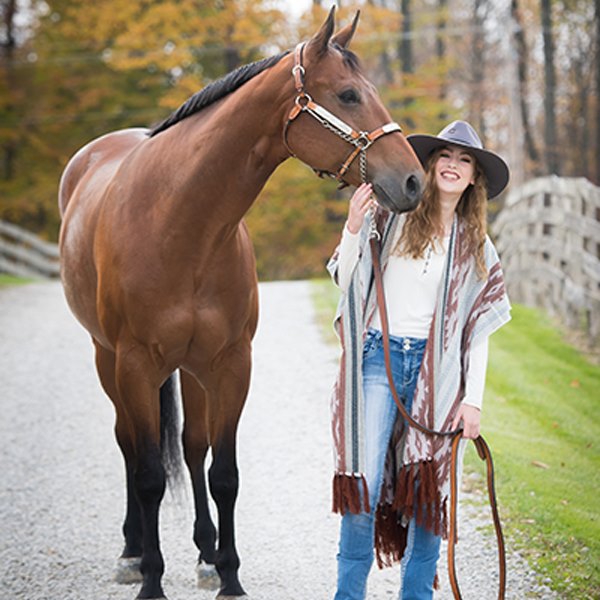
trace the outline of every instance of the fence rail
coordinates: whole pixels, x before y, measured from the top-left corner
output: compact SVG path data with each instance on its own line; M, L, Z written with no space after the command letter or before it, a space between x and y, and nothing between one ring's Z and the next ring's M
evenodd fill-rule
M593 344L600 340L600 189L584 178L562 178L551 176L533 180L510 192L504 206L493 225L492 230L503 266L510 299L529 305L541 307L563 319L569 327L583 329Z
M58 245L41 240L36 236L16 225L0 220L0 272L24 277L43 278L59 277L60 270Z

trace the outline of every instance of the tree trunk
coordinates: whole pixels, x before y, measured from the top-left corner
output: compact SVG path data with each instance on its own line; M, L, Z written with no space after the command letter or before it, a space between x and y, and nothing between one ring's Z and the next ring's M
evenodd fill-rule
M399 50L401 65L401 69L403 73L414 73L414 67L412 47L412 23L411 0L401 0L402 28L402 33Z
M5 38L1 43L0 67L5 79L5 88L9 94L14 88L14 52L16 45L14 30L16 8L16 0L8 0L2 4L2 17L5 33ZM2 145L2 178L7 181L14 177L14 163L16 155L16 148L13 137L9 135ZM15 109L13 102L7 98L3 107L9 122L12 120L11 116Z
M473 33L471 43L471 64L472 82L470 96L470 119L485 146L486 132L484 115L485 107L485 97L484 90L486 59L484 31L484 19L483 14L487 7L487 0L475 0L472 18Z
M528 157L532 164L532 169L535 174L539 174L539 162L540 156L534 140L530 119L528 103L529 93L528 79L529 55L521 11L518 0L512 0L511 5L511 14L515 23L514 32L514 38L517 54L518 89L521 118L526 152Z
M573 70L576 88L578 90L576 107L577 115L574 128L575 138L575 146L573 150L576 158L575 163L572 167L575 171L574 175L581 175L590 178L589 157L590 137L588 116L589 106L590 87L585 74L585 68L583 62L583 56L573 64Z
M402 28L401 37L398 50L401 66L401 70L402 74L412 74L414 71L414 64L412 42L412 21L411 0L401 0ZM406 96L402 102L403 106L408 107L415 99L410 96ZM415 126L413 119L407 116L404 120L409 129L413 129Z
M447 17L446 13L447 9L448 0L438 0L438 6L439 16L437 25L436 52L437 62L441 64L445 61L446 55L446 44L445 37L446 33ZM447 90L446 79L444 78L440 86L439 97L441 104L445 105L447 94ZM439 115L441 120L446 121L448 116L444 108L442 108Z
M5 38L1 43L3 49L5 54L12 51L15 47L14 24L14 19L16 11L16 0L4 0L2 3L2 19L5 31Z
M388 45L385 44L379 56L380 70L384 80L387 85L393 84L394 80L394 74L392 66L392 61L388 51ZM385 7L385 0L367 0L367 5L373 7Z
M545 128L544 126L545 151L546 165L549 174L559 174L555 105L556 87L556 79L554 59L554 42L552 30L551 0L541 0L541 9L544 55L544 73L545 77L544 98Z
M224 51L225 69L227 73L231 72L241 65L241 61L240 54L236 48L232 44L225 47Z
M389 85L393 84L394 78L390 57L384 47L380 55L380 65L386 84Z

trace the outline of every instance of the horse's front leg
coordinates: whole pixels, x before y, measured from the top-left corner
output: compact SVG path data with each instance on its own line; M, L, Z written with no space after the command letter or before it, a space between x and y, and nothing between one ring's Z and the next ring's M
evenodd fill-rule
M113 403L116 412L115 429L116 438L125 462L127 503L126 508L126 514L122 529L125 545L117 566L115 578L118 583L137 583L143 581L140 569L142 550L142 525L140 508L135 494L134 483L135 454L132 436L124 406L120 399L117 389L115 376L116 360L115 354L102 346L94 339L96 364L97 371L103 388Z
M181 371L181 383L184 412L184 422L183 441L185 458L192 481L195 507L195 518L193 539L199 551L197 570L198 580L198 586L204 589L214 589L219 588L220 581L215 567L216 559L216 546L217 532L210 515L208 503L205 469L205 461L209 445L207 402L207 394L194 377L185 371Z
M140 567L143 579L142 586L137 598L142 599L155 599L164 598L161 581L164 570L164 561L160 550L158 522L160 505L166 486L166 475L161 458L160 441L160 411L159 388L161 381L161 375L157 374L151 357L144 347L132 341L118 346L116 354L116 386L127 416L134 448L133 486L140 510L142 526L142 555Z
M118 562L115 577L116 582L124 584L139 583L143 580L141 572L142 540L142 522L140 506L135 493L134 474L134 462L125 456L126 478L126 513L122 529L125 542L124 549ZM121 436L117 432L117 441Z
M238 424L249 386L251 365L250 340L238 344L223 356L210 388L209 403L209 429L213 458L209 473L209 485L211 494L217 504L219 523L219 541L216 562L216 567L221 580L221 586L218 598L235 598L246 596L238 578L240 562L235 545L234 512L238 491L239 481L236 454L236 441Z

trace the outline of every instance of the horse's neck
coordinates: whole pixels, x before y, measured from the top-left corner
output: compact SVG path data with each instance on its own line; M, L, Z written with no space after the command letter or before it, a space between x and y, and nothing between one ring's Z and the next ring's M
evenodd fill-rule
M175 177L178 184L179 209L190 222L211 220L211 227L228 224L233 225L241 220L274 170L288 155L282 143L282 130L283 116L288 109L287 103L256 91L251 81L236 92L207 110L187 119L178 125L160 135L172 133L172 147L177 147L182 161L175 161ZM281 85L274 88L273 97L281 92Z

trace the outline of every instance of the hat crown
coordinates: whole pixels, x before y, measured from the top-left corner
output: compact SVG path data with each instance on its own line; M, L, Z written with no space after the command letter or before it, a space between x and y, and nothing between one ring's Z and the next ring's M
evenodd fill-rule
M478 135L471 125L464 121L454 121L448 125L439 133L437 137L445 140L451 143L455 143L461 145L479 149L483 149L483 145Z

